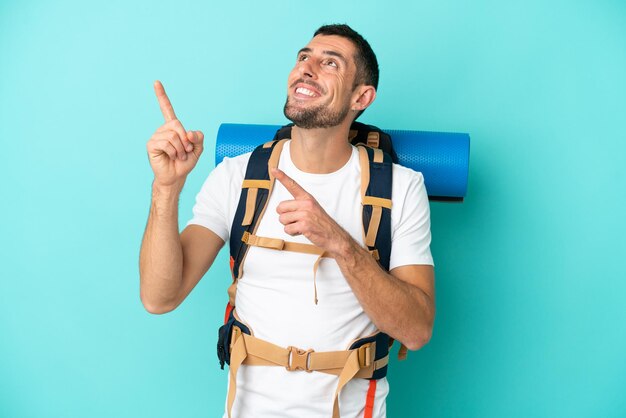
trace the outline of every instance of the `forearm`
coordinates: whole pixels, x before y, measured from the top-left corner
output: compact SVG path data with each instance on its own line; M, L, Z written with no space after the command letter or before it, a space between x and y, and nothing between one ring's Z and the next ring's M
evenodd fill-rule
M315 245L323 249L325 254L335 259L348 283L365 311L380 330L403 343L410 349L416 350L430 340L434 318L434 301L433 272L431 266L409 265L395 268L390 275L382 269L366 249L362 248L342 227L329 216L314 198L292 179L276 168L272 173L295 199L281 202L277 207L280 222L285 225L284 232L290 235L303 235ZM429 293L422 289L429 289Z
M434 302L430 296L417 287L384 271L367 250L362 247L347 234L343 238L344 243L335 258L342 272L365 311L379 329L406 345L409 349L416 350L428 342L431 336L434 319Z
M176 300L181 288L182 280L183 255L178 225L178 203L181 186L160 187L153 183L151 208L141 247L140 258L140 275L141 299L147 310L153 313L163 313L173 309L176 305Z

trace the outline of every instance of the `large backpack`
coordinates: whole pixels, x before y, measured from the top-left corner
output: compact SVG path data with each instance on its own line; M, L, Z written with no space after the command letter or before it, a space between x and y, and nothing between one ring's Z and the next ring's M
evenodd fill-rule
M384 269L388 272L391 247L391 218L390 207L392 184L392 162L397 162L397 157L392 145L390 136L374 126L353 122L350 131L349 139L354 146L367 145L363 148L367 154L368 169L364 170L365 161L361 161L362 169L362 187L366 187L362 192L364 197L362 217L367 246ZM253 237L262 216L275 180L269 173L269 165L276 168L282 147L281 141L291 138L292 123L279 128L272 140L257 147L251 154L242 186L242 191L232 225L229 243L230 247L230 266L233 282L229 289L229 300L225 314L225 323L234 307L237 280L242 274L245 257L250 246L250 237ZM377 199L386 199L390 202L385 206L380 204L385 202ZM290 242L285 242L286 247L290 247ZM311 253L317 253L314 249L310 248ZM373 217L374 222L369 226Z
M353 377L361 377L375 381L386 376L389 349L393 341L389 336L381 332L369 337L355 340L346 352L318 353L291 348L285 349L255 338L247 325L239 321L234 312L237 280L243 275L245 257L251 245L280 250L303 252L324 257L323 250L311 244L294 243L279 239L257 236L256 231L267 205L275 180L270 173L270 168L277 167L280 154L284 142L291 137L291 124L278 129L273 140L257 147L250 156L242 186L242 190L230 233L230 264L233 282L228 291L229 295L224 321L225 325L220 328L218 346L218 355L222 369L225 363L230 364L231 382L228 398L228 414L232 407L236 387L235 380L239 364L283 365L289 370L314 370L331 373L327 370L307 368L316 354L331 356L342 365L341 369L334 368L333 374L339 375L339 385L335 394L334 416L338 416L338 394L342 387ZM391 247L391 215L392 163L398 160L393 149L390 136L375 127L354 122L350 131L350 142L358 146L361 169L361 187L363 231L367 248L385 271L389 271ZM400 359L406 358L406 347L402 345L399 354ZM287 361L277 362L277 357L285 357ZM369 347L375 347L370 354Z

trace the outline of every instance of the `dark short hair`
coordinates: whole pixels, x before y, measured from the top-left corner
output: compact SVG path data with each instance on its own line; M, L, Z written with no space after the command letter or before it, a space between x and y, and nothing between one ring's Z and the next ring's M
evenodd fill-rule
M356 48L355 60L356 66L356 73L354 83L354 87L360 84L370 85L377 89L379 78L379 70L377 58L370 45L361 35L345 24L332 24L322 26L314 33L314 37L320 35L324 35L328 36L333 35L340 36L348 39L353 43Z

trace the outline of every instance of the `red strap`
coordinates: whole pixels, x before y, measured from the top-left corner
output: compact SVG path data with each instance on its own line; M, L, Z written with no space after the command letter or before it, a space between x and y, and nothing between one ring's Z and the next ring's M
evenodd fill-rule
M230 303L229 301L226 306L225 312L224 323L225 324L227 323L231 313L234 308Z
M370 382L368 390L366 397L366 402L364 414L363 418L372 418L373 414L373 410L376 392L377 380L373 378Z
M226 308L225 311L224 323L225 325L228 320L230 315L234 307L229 303L231 302L227 302ZM234 281L234 274L233 270L234 266L234 259L231 255L230 260L230 268L233 279Z

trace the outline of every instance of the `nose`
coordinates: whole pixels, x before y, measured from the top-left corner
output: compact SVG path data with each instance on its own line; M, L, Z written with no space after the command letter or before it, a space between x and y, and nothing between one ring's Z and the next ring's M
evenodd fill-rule
M316 74L312 65L311 64L310 60L308 60L300 62L300 69L299 67L300 74L302 78L311 78L315 79L316 78Z

